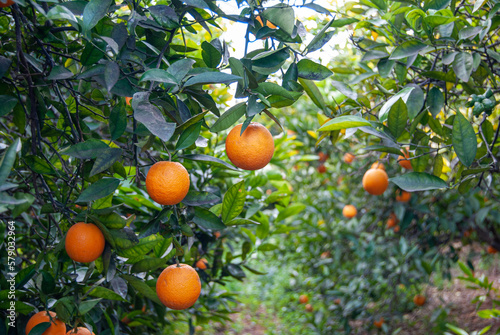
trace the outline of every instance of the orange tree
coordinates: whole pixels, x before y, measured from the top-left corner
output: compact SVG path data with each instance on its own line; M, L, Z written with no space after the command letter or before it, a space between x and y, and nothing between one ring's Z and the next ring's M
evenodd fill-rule
M321 47L332 36L330 11L313 4L303 5L318 11L324 17L323 30L306 44L304 25L295 18L294 9L285 3L266 8L258 2L238 2L240 13L224 13L214 1L195 0L150 2L97 0L74 2L21 1L2 3L0 13L0 124L2 136L0 175L0 204L1 232L10 238L1 247L1 291L2 320L1 329L23 333L29 318L35 311L42 314L30 325L31 335L42 334L51 324L49 310L72 329L80 325L100 334L162 332L183 327L193 333L195 324L227 320L235 294L222 288L229 279L243 280L246 271L258 272L249 266L250 254L276 248L265 240L269 233L269 210L281 212L278 221L295 213L287 210L290 192L282 174L266 167L262 172L243 172L227 162L223 145L226 131L245 115L241 133L258 117L278 135L281 125L269 109L292 105L304 91L297 79L322 80L330 74L326 68L303 56ZM240 59L230 57L228 45L216 37L222 22L231 20L247 25L245 55ZM282 135L276 137L271 165L279 167L293 154L281 150ZM218 85L236 83L235 98L242 99L227 109L228 91ZM181 292L169 292L168 283L185 283L182 276L191 276ZM209 265L193 274L192 268L202 257ZM160 272L170 264L187 263L165 273L157 284ZM264 46L247 53L248 43L255 40ZM164 161L176 161L151 170L155 176L147 178L150 167ZM166 311L164 304L178 309L189 308L187 312ZM239 155L251 149L242 142Z
M298 80L316 107L293 105L287 114L289 127L301 143L293 148L305 162L296 161L296 171L290 179L294 188L302 191L293 198L307 209L287 224L298 230L283 241L282 247L299 252L293 254L280 252L277 256L280 261L295 261L302 270L299 279L303 284L290 287L295 301L301 293L311 290L318 305L307 319L311 327L319 331L342 330L349 334L355 320L368 329L394 330L403 314L415 306L413 299L435 269L449 277L448 268L458 257L461 246L472 241L482 242L484 254L500 247L499 220L498 156L499 120L500 114L497 104L500 57L498 51L499 4L495 2L477 2L473 5L455 1L395 2L377 1L349 2L339 9L333 26L349 28L352 32L349 43L352 47L330 62L331 78L318 85L303 79ZM391 184L382 195L372 196L362 188L362 176L377 161L384 164ZM342 218L342 209L349 204L356 205L358 213L354 219ZM372 324L384 317L385 323ZM314 162L310 154L318 154ZM357 156L345 158L347 153Z

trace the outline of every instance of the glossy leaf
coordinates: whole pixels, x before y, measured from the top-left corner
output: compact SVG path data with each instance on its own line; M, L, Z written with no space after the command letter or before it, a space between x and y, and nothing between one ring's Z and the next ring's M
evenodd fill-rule
M477 150L477 138L473 127L467 119L458 111L453 122L452 139L452 144L455 151L460 161L466 166L470 166L473 162L475 158Z
M409 192L448 188L447 183L440 178L430 174L423 172L412 172L388 179L402 189Z

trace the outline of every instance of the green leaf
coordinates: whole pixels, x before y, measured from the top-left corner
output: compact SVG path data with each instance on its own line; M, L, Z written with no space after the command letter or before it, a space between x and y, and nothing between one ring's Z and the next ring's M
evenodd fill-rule
M335 22L335 18L331 18L333 19L330 21L318 32L307 46L306 49L309 52L307 53L315 51L319 49L329 41L335 32L336 31L331 31L327 33L326 30L330 28L331 25Z
M384 152L393 154L398 155L403 155L403 153L398 149L400 148L393 147L389 147L381 145L373 145L361 149L361 150L370 151Z
M334 27L338 28L346 26L359 21L358 19L352 18L343 18L336 20L333 22L332 27Z
M282 221L283 220L294 215L296 215L303 211L306 207L306 205L299 203L295 203L290 205L279 211L278 217L276 218L276 222Z
M166 260L162 258L148 257L146 258L141 260L134 264L133 265L130 272L135 273L146 272L154 270L166 264Z
M227 227L223 223L219 217L210 211L201 207L195 207L195 215L192 221L201 227L215 231L219 231L224 229Z
M470 166L473 162L475 158L477 150L477 138L473 127L465 117L460 113L462 112L457 112L453 123L452 136L452 144L455 151L460 161L466 166Z
M473 58L471 54L466 52L459 52L455 57L453 64L453 69L457 77L464 82L468 82L473 69Z
M411 172L406 174L388 179L402 189L409 192L448 188L447 183L440 178L430 174L423 172Z
M379 112L379 120L382 122L386 121L390 110L393 104L395 104L400 98L406 103L411 93L415 88L413 87L406 87L390 98L382 107Z
M444 106L445 99L443 94L439 88L434 86L430 90L428 94L426 104L433 117L436 117L440 112Z
M206 42L208 41L203 41L201 45L202 51L202 58L206 65L210 68L217 68L217 67L220 63L222 59L222 55L218 49L210 43Z
M160 69L150 69L143 73L143 74L140 79L140 82L147 81L152 81L171 84L173 85L177 85L178 83L177 79L167 71Z
M408 117L407 108L405 102L400 98L392 105L388 115L388 127L391 132L395 138L399 138L403 133L407 124Z
M201 154L193 154L189 155L183 155L179 157L181 158L202 162L210 165L215 167L237 171L239 171L238 169L226 162L222 160L215 157Z
M113 212L106 215L99 215L98 218L100 222L110 229L121 229L125 227L127 223L127 222L123 217L118 214L114 212Z
M121 275L121 277L127 281L131 286L145 297L151 300L161 306L163 306L156 293L153 289L144 282L144 280L131 275Z
M175 150L178 151L189 147L193 145L196 141L197 140L201 130L202 122L198 122L190 126L183 132L179 138L179 139L176 144Z
M458 335L469 335L466 331L457 327L447 323L446 326L448 328L454 332Z
M446 8L450 4L451 0L431 0L425 3L424 9L426 10L430 9L439 10Z
M205 84L218 83L229 84L237 81L241 79L241 77L221 72L205 72L192 77L185 82L184 86L188 86Z
M98 286L94 288L88 287L84 288L83 291L84 293L88 293L88 295L95 297L100 298L125 302L127 301L118 294L115 292L111 290L101 286Z
M210 129L211 132L219 132L224 130L230 127L236 122L245 114L246 110L246 103L242 102L235 105L230 108L224 113L220 116L218 120L214 123Z
M262 252L271 251L278 249L278 246L270 243L262 243L258 248L259 251L264 251Z
M109 118L109 124L111 139L113 141L117 139L125 132L127 124L127 115L125 107L123 103L117 105L111 110Z
M296 100L299 96L300 98L301 93L297 92L289 91L281 86L275 83L267 82L261 82L263 83L259 83L257 88L252 90L253 91L263 94L264 96L277 95L284 97L291 100Z
M246 195L245 184L244 179L238 183L231 186L227 191L224 196L222 204L222 212L221 216L223 222L227 223L239 215L243 209L245 201Z
M316 106L320 108L324 111L326 111L326 105L325 103L322 95L318 88L314 82L306 79L300 78L298 79L303 88L306 93Z
M106 150L102 151L96 160L94 164L90 173L90 177L95 175L104 171L110 167L121 157L122 153L122 149L118 148L107 148Z
M31 169L37 173L42 174L54 175L56 172L52 166L45 160L40 157L32 155L30 155L25 157L25 161L26 163L30 168Z
M444 165L444 161L442 155L438 154L435 158L434 160L433 169L433 174L438 177L441 176Z
M16 97L5 95L0 95L0 117L9 114L14 108L17 105L18 101Z
M357 99L357 94L354 92L346 85L341 82L333 80L332 81L331 79L330 84L348 98L355 100Z
M84 142L76 143L78 144L73 145L66 150L64 150L61 154L70 156L82 159L93 159L100 155L105 150L109 149L109 146L100 140L91 139Z
M18 137L8 148L5 153L0 162L0 185L3 185L6 181L14 164L16 157L16 152L21 149L21 143Z
M365 126L373 126L370 122L361 117L352 115L343 116L337 117L327 122L318 129L320 131L332 131L350 128Z
M42 335L51 325L51 323L49 322L41 322L31 329L31 330L28 335Z
M190 190L186 196L182 201L183 204L190 206L199 206L203 205L212 204L220 201L220 197L212 193L206 192L202 192L191 190Z
M83 13L83 28L85 31L89 31L107 14L108 10L112 3L112 0L91 0L85 7Z
M172 122L167 123L161 111L154 105L149 102L149 93L142 92L134 94L132 105L134 112L134 118L141 123L153 134L160 138L162 141L167 142L171 138L174 133L176 128L176 124Z
M253 225L260 225L260 223L256 221L244 218L235 218L227 222L227 226L235 226L252 224Z
M415 40L411 40L403 43L397 47L395 49L391 54L390 58L388 59L395 60L396 60L416 55L420 51L426 47L427 47L427 45L419 41Z
M298 77L306 79L319 81L323 80L327 78L334 73L326 67L320 64L314 62L308 59L302 59L297 63L298 71Z
M102 198L108 195L113 193L118 187L120 183L120 180L115 178L103 178L94 183L84 190L80 195L76 202L83 203L91 201Z
M87 313L99 303L102 299L98 298L100 299L93 299L81 301L78 306L78 310L81 315L83 315Z
M267 9L261 14L264 18L272 23L277 26L292 37L295 25L295 18L293 9L289 6L284 4L280 4Z

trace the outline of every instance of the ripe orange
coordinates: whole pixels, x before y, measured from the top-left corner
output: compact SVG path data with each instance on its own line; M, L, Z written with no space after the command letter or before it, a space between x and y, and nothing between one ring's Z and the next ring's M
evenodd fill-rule
M317 168L318 172L323 174L323 172L324 174L327 170L324 164L320 164Z
M299 299L299 303L304 304L308 303L309 299L308 296L303 294L304 295L300 295Z
M345 205L342 212L343 216L347 218L352 218L356 216L357 214L357 210L355 206L351 205Z
M385 170L385 166L384 164L379 162L376 162L371 165L371 169L381 169L385 171L386 169Z
M131 106L131 103L132 97L128 97L124 98L126 99L126 105Z
M366 171L363 177L362 182L364 189L369 193L373 195L380 195L384 193L387 188L389 183L387 174L384 170L380 169L370 169Z
M207 268L208 261L204 258L202 258L196 262L195 266L201 270L206 270Z
M393 230L394 230L395 233L398 233L400 230L400 226L398 225L396 225Z
M105 239L103 234L97 226L91 223L79 222L70 228L67 233L65 241L65 248L68 255L71 259L77 262L87 263L94 261L101 256L105 246Z
M14 1L10 0L0 0L0 8L5 8L10 6L14 4Z
M409 153L408 148L405 148L403 149L404 157L400 155L399 157L398 155L398 162L400 166L408 170L412 170L411 160L406 159L410 157Z
M242 124L237 125L231 130L226 139L226 152L228 157L233 164L238 167L245 170L257 170L266 166L272 159L274 152L274 141L270 132L262 125L253 121L245 130L242 136L240 136Z
M374 323L373 323L375 327L380 329L384 323L384 319L382 316L378 321L374 321Z
M326 251L324 252L320 255L321 260L322 259L330 258L331 257L331 253L330 251Z
M162 205L174 205L180 203L188 193L190 185L190 179L187 171L184 166L177 162L161 161L151 166L146 177L146 188L149 195L154 201Z
M73 329L67 332L66 335L96 335L85 327L78 327L75 329Z
M318 154L320 163L321 162L325 162L329 157L329 155L324 153L325 152L319 152Z
M276 29L277 27L268 20L266 22L267 27L271 28L272 29ZM256 16L256 20L260 23L263 28L264 26L261 16L260 18L260 16Z
M396 201L400 202L404 202L405 203L410 201L411 197L411 193L407 192L403 190L399 190L401 191L398 191L396 197Z
M157 280L156 289L158 297L163 304L169 308L177 310L181 310L186 309L194 305L200 295L201 289L201 282L198 274L191 266L184 264L173 264L164 269Z
M494 254L498 253L498 250L496 249L492 246L488 246L487 251L490 254Z
M414 296L413 301L417 306L422 306L424 305L426 301L426 297L422 295L418 294Z
M392 228L396 226L398 222L396 215L393 213L392 212L386 224L387 228Z
M217 240L221 235L221 233L217 231L218 232L214 232L214 235Z
M342 299L338 298L334 300L334 304L339 305L341 304L341 300Z
M26 326L25 333L28 335L32 329L37 325L41 323L48 322L52 323L48 329L41 334L44 335L66 335L66 325L58 319L56 313L49 311L50 312L44 311L40 311L42 312L37 313L30 318Z
M350 164L352 163L355 158L355 156L349 153L346 153L343 158L345 163Z
M465 238L466 238L470 237L473 231L472 227L471 229L466 230L463 234Z
M306 304L305 306L305 310L308 312L313 312L314 309L313 308L311 304Z

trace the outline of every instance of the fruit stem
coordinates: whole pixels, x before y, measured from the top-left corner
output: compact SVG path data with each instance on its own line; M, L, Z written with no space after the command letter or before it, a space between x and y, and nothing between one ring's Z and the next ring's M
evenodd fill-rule
M175 262L176 260L177 267L180 267L179 260L178 261L178 257L176 254L175 258Z

